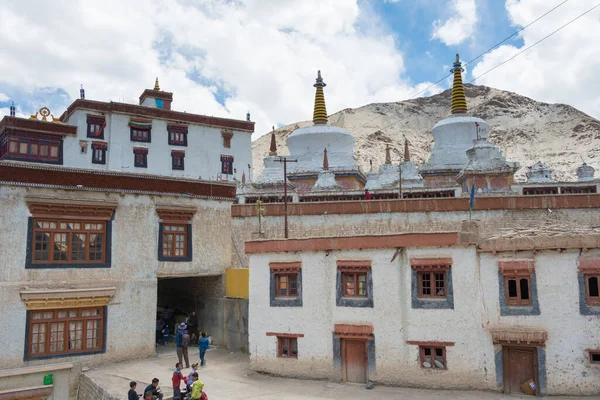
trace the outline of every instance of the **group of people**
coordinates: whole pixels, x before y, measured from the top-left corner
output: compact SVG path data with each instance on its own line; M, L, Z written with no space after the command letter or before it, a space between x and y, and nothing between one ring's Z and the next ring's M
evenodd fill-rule
M209 347L210 342L206 332L199 333L198 326L198 321L196 312L192 311L185 322L181 322L176 328L175 336L176 350L178 359L172 379L173 395L173 400L182 400L186 399L197 400L207 400L207 396L203 391L204 383L199 380L198 367L206 365L205 354ZM142 395L137 395L136 388L137 384L134 380L130 384L130 389L128 395L128 400L137 400L141 396L143 400L163 400L163 394L159 386L159 378L154 378L151 384L146 387ZM157 325L156 346L162 340L166 346L169 340L169 326L173 326L175 318L172 311L167 306L157 319ZM186 368L190 369L188 347L197 340L199 349L200 364L196 363L192 364L190 372L187 377L181 372L183 368L183 361L185 361ZM182 392L181 386L182 382L185 384L185 392Z

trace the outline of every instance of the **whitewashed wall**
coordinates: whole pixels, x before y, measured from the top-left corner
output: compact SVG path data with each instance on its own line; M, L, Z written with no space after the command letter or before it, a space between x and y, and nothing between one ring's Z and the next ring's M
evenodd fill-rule
M222 129L199 125L188 125L188 146L172 146L168 144L167 120L154 119L152 123L151 143L130 141L129 115L120 114L106 114L106 126L103 141L108 142L107 159L105 164L93 164L91 144L94 138L87 138L87 114L100 114L85 110L76 110L69 118L67 123L77 126L77 137L65 137L63 149L63 165L71 167L153 174L167 176L209 179L214 180L221 171L220 155L234 155L234 167L238 170L237 179L241 181L242 171L248 176L248 164L252 165L251 140L251 132L232 130L231 148L224 148L221 133ZM148 148L148 168L134 167L133 147ZM184 170L173 170L171 162L171 150L185 150ZM88 140L88 153L81 153L80 140ZM234 177L229 175L230 181Z
M333 251L327 257L324 252L300 252L296 254L256 254L250 256L250 302L249 337L252 369L282 375L322 378L337 380L341 379L341 372L333 367L333 328L335 323L370 324L374 327L376 351L376 372L369 375L369 379L388 384L429 387L495 389L494 360L486 358L486 353L472 350L485 344L481 323L480 290L473 282L477 273L476 253L472 248L410 248L393 262L390 261L396 249ZM408 263L409 257L453 257L454 310L411 309L411 268ZM336 263L337 259L372 260L372 268L374 308L336 307ZM302 261L303 307L269 307L269 261ZM405 344L407 340L456 342L454 347L447 347L448 371L426 370L420 367L418 359L418 346ZM304 337L298 339L298 360L276 357L276 336L266 336L266 332L287 333L304 333ZM492 349L491 341L487 346Z

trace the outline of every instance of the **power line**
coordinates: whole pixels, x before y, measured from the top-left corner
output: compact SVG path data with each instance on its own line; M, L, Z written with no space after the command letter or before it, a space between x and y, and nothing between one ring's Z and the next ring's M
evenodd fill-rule
M536 19L515 32L501 41L491 47L471 60L464 64L465 66L470 64L484 55L496 48L524 30L552 12L570 0L565 0L561 3L560 3ZM424 89L409 98L410 99L414 98L421 94L425 92L447 78L453 74L451 72L436 82L428 86Z
M543 41L577 20L595 9L600 6L600 2L593 7L589 9L575 18L553 31L549 34L545 36L541 39L524 49L520 51L508 59L500 63L471 80L469 83L471 83L485 75L490 72L512 60L521 54L527 51Z

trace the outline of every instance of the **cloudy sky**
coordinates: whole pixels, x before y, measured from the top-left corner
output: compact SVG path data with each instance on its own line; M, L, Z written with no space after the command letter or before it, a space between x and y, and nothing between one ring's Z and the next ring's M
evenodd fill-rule
M144 88L151 88L158 75L163 90L174 92L173 109L210 115L242 119L249 110L256 125L255 138L278 126L311 118L316 70L322 70L329 113L374 102L398 101L409 98L446 75L457 51L466 62L562 2L560 7L496 49L468 65L465 80L513 91L541 101L568 103L600 119L600 7L509 62L479 78L478 77L597 4L598 0L401 0L52 0L0 1L0 115L7 114L10 101L16 102L18 115L28 115L46 104L58 116L78 95L82 83L88 99L135 103ZM421 95L430 95L448 87L449 81L444 80Z

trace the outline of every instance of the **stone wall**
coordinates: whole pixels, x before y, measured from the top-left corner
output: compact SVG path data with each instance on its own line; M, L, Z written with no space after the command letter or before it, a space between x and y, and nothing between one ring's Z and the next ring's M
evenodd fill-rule
M94 380L85 374L81 374L79 378L79 386L77 396L77 400L120 400L120 398L111 395L104 389L93 381Z

